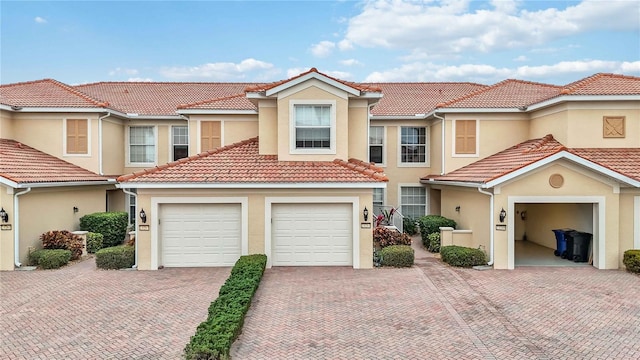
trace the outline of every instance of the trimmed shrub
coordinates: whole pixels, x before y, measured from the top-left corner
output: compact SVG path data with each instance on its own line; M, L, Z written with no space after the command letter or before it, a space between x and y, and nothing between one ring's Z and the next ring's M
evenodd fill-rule
M403 220L403 232L406 233L411 236L417 234L417 227L416 223L417 219L412 217L404 217Z
M480 265L484 265L487 263L486 254L482 250L452 245L453 246L445 246L440 248L441 260L453 266L462 267L470 267Z
M427 215L419 219L420 230L423 244L427 249L429 246L428 234L439 232L439 227L451 227L455 229L456 225L456 221L437 215Z
M634 273L640 273L640 249L630 250L624 251L623 259L623 263L625 266L627 271Z
M437 233L432 233L427 236L428 240L428 243L427 250L434 253L440 252L441 243L440 234L439 232L435 232Z
M415 256L414 251L410 246L406 245L393 245L383 248L381 251L381 263L383 266L402 267L411 267L414 263Z
M394 229L390 229L383 227L376 227L373 232L373 236L374 244L376 244L383 248L388 246L397 245L411 245L411 238L405 233L401 233Z
M29 255L29 260L31 264L41 267L43 269L56 269L61 267L67 264L71 260L72 254L71 250L59 249L41 249L33 251Z
M87 252L90 253L94 253L103 248L103 243L104 237L102 234L98 233L89 232L86 234L87 240Z
M101 249L96 252L96 264L98 268L105 269L114 269L131 268L135 263L135 247L131 246L122 245L120 246L110 247Z
M190 342L184 347L185 359L230 359L230 347L242 330L245 315L249 308L253 296L258 287L268 260L265 255L249 255L240 257L234 266L229 277L221 288L217 299L210 304L208 318L197 327L196 333L192 336Z
M103 234L102 235L104 236L103 243L105 247L111 247L121 245L125 239L127 233L128 219L128 214L125 212L101 212L97 213L89 214L80 218L80 230Z
M55 230L41 234L40 239L42 242L44 249L56 249L69 250L71 253L71 260L76 260L81 257L83 250L83 241L81 237L73 234L66 230L59 231Z

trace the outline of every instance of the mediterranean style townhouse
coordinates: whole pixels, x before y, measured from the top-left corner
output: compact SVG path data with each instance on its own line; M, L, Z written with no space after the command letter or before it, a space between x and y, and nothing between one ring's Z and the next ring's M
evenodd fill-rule
M437 213L457 221L458 229L442 229L442 243L484 248L494 269L511 269L515 267L516 248L522 240L552 249L556 247L552 229L571 228L593 234L593 266L603 270L620 268L624 250L640 247L640 78L602 73L562 86L507 79L491 86L472 83L353 83L334 78L314 69L276 83L156 83L104 82L72 86L48 79L0 86L0 204L2 211L0 238L0 270L12 270L25 262L30 248L38 246L39 234L54 229L76 230L80 216L97 211L128 211L136 236L136 268L143 270L184 266L230 266L243 254L267 253L269 266L332 265L372 268L374 215L385 209L398 209L397 219Z

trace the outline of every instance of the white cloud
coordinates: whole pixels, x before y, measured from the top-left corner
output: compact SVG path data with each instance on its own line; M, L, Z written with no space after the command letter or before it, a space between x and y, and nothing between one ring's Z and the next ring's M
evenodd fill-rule
M322 42L312 45L311 49L310 49L312 54L317 57L326 57L330 55L336 46L337 45L333 42L329 41L320 41Z
M347 66L350 66L363 65L361 62L355 59L344 59L346 60L342 60L341 59L340 64Z
M151 78L133 77L126 80L129 82L152 82L155 81Z
M189 79L204 79L216 81L248 81L252 79L258 81L266 78L270 78L279 71L275 69L273 64L251 58L243 60L239 63L226 62L210 63L189 67L185 66L167 67L161 69L160 73L167 78L184 80Z
M137 69L130 69L118 67L108 72L110 77L111 76L126 75L130 76L139 74Z
M528 61L529 59L525 56L523 55L521 55L513 59L514 61L521 62Z
M35 17L34 20L35 22L40 24L44 24L48 22L46 19L39 16Z
M526 78L547 77L554 74L587 73L607 72L618 73L631 73L640 71L640 61L632 62L609 61L595 60L587 61L565 61L550 65L532 66L526 66L518 67L515 72L515 77Z
M338 48L343 51L353 49L353 44L348 40L344 39L338 42Z

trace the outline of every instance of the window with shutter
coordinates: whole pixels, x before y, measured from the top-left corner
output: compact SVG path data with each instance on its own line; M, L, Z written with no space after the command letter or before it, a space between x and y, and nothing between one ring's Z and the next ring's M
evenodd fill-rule
M212 150L221 146L221 121L203 121L200 123L201 137L200 149L203 153L205 151Z
M66 154L88 154L88 119L66 119Z
M455 154L476 154L477 150L477 120L455 120Z

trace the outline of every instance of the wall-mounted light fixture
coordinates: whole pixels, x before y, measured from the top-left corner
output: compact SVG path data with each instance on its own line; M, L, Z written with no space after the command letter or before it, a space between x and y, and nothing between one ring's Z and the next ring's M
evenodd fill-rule
M144 209L141 209L141 210L139 214L140 218L142 222L142 223L146 223L147 221L147 217L145 211L144 213Z
M504 221L506 217L506 211L502 208L499 214L499 219L501 223L504 223Z
M368 221L369 212L367 208L365 207L363 211L363 217L365 222Z
M5 208L1 208L0 211L0 220L5 223L7 223L9 221L9 217L7 212L3 209Z
M79 208L75 206L73 208L73 212L76 213L79 211Z
M455 207L455 211L458 212L460 212L461 207L459 205Z

